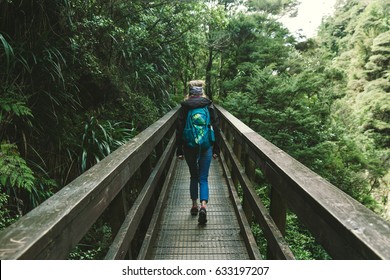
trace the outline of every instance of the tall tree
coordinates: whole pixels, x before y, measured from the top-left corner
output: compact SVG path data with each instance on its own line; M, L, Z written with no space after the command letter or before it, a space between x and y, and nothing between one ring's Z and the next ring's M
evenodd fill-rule
M389 5L384 1L379 0L367 1L357 1L349 0L340 2L335 16L324 22L321 27L318 40L321 46L329 52L334 66L344 70L346 75L346 84L344 97L335 104L333 118L337 126L344 129L346 137L352 139L360 152L362 158L366 162L357 173L368 181L378 201L388 201L388 183L390 160L388 155L390 123L389 112L390 107L389 84ZM390 211L386 215L390 217Z

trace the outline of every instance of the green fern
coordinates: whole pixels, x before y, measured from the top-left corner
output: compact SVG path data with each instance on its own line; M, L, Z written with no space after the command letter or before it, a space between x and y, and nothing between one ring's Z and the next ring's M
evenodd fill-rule
M17 100L10 98L2 98L0 101L0 126L2 122L9 122L13 117L15 115L18 117L33 117L31 109L27 107L25 102Z
M2 98L0 102L0 110L4 111L8 113L12 113L18 116L28 116L32 117L31 109L27 107L25 103L21 101L16 100L9 98Z
M0 185L4 186L8 191L13 188L17 188L26 190L30 193L34 187L35 181L36 180L33 172L27 165L26 161L22 158L21 158L16 145L7 143L2 143L0 146Z

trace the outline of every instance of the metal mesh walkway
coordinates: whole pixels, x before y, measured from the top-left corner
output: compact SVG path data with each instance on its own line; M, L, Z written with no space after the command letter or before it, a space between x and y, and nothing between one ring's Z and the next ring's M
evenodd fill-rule
M194 217L190 215L191 200L189 196L189 187L190 175L185 161L178 160L177 167L173 179L171 188L163 209L162 217L158 226L158 233L150 258L156 259L249 259L245 244L240 233L240 229L229 194L228 187L222 173L222 169L218 161L213 160L210 168L209 183L210 197L207 209L207 224L203 226L198 225L198 216Z

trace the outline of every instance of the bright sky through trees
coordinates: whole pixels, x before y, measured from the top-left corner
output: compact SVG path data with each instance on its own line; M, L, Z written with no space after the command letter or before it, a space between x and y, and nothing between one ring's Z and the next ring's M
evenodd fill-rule
M333 13L336 0L300 0L301 3L298 8L298 13L296 17L288 17L288 14L280 20L290 31L290 32L294 34L297 32L302 35L304 35L308 38L312 37L316 35L317 29L320 24L323 17L330 15Z

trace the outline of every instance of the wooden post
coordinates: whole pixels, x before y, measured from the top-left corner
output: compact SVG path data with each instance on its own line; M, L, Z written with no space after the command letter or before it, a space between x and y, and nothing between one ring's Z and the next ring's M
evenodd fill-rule
M112 235L115 236L119 230L127 214L128 210L128 205L126 199L126 195L124 190L123 188L113 200L109 207L109 210L108 210L110 218L109 221L111 227Z
M140 168L141 182L139 182L138 186L138 190L140 190L148 179L150 175L152 168L151 156L148 156L142 164Z
M255 176L255 166L253 161L252 161L248 155L247 154L244 161L245 171L245 172L249 179L252 183L253 185L253 181ZM253 219L253 212L244 194L243 201L243 208L249 223L250 224L252 223Z
M285 236L286 228L286 216L287 208L284 200L277 191L273 188L271 188L271 198L270 213L275 223L278 227L281 233Z
M233 150L236 156L240 163L242 163L242 147L240 143L235 139L233 147Z
M162 139L156 146L156 151L157 161L163 153L164 151L164 139Z
M111 228L112 236L114 236L118 233L121 226L129 210L129 206L126 197L126 192L124 187L113 200L110 205L108 209L109 216L110 218L108 220ZM129 257L128 253L125 258Z
M270 214L276 225L283 236L285 236L286 230L286 213L287 208L285 203L283 199L277 191L272 187L270 196L271 194ZM268 246L267 251L267 259L276 259L275 255L273 253Z

